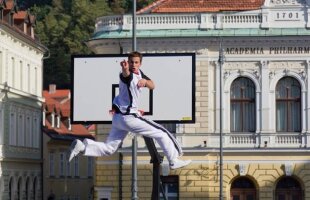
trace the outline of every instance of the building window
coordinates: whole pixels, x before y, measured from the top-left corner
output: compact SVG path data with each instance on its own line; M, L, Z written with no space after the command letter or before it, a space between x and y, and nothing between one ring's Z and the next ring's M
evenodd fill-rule
M74 175L75 177L79 177L79 158L77 155L74 159Z
M255 86L253 82L249 79L244 77L240 77L233 81L231 88L230 99L231 107L230 120L231 132L254 132L256 129L256 123L255 100Z
M20 61L20 65L19 69L20 67L19 71L20 79L19 77L20 81L19 79L20 83L19 81L20 85L19 86L20 90L23 90L23 63L24 62Z
M298 181L291 177L284 177L277 183L276 190L275 195L276 193L276 199L279 200L283 200L287 199L292 200L300 200L304 199L302 194L303 194L300 184Z
M14 57L11 57L11 69L12 71L11 84L12 87L15 87L15 83L16 79L15 76L16 76L15 61Z
M29 193L30 187L29 189L29 184L30 180L29 182L29 176L26 181L25 190L25 199L28 200L30 199Z
M31 73L30 64L27 64L27 90L30 94L31 82Z
M20 200L22 199L22 180L23 179L19 178L17 188L17 199Z
M33 200L37 200L38 199L37 196L37 189L38 191L37 184L37 177L35 177L33 181L33 191L32 189L33 193L32 196L33 194Z
M164 192L167 199L170 200L178 200L179 198L179 177L177 176L161 176L161 180L163 187ZM160 198L161 200L164 199L162 192L160 194Z
M56 117L56 127L59 128L60 128L60 122L61 124L60 119L60 115L59 113Z
M12 145L16 145L17 144L16 141L17 140L16 131L17 130L16 127L16 115L13 113L11 113L10 116L10 143L8 144Z
M33 93L37 95L38 91L38 70L36 66L35 69L34 77L35 75L34 80L34 89Z
M32 137L30 127L31 125L30 116L26 116L25 131L26 132L24 136L24 140L26 145L24 146L31 147L30 142L31 144Z
M55 112L51 113L51 127L54 128L55 128L55 113L53 113Z
M89 178L93 177L93 164L94 160L93 162L93 157L87 157L87 167L88 165L87 170L87 174Z
M50 177L54 177L55 176L54 165L55 164L54 161L54 152L50 152L49 157L49 173Z
M33 120L33 125L32 130L33 134L32 138L33 138L32 142L32 146L35 148L39 148L40 146L40 141L41 137L40 132L41 128L40 125L40 121L35 115L35 118Z
M59 173L60 177L64 177L65 165L65 154L66 153L62 152L60 154L60 164L59 162L60 166L59 165L60 169L59 168L60 172Z
M252 181L245 177L241 177L233 181L233 182L231 186L230 199L233 200L256 200L256 190L255 186Z
M18 118L18 122L17 127L18 127L17 132L18 137L17 139L18 143L17 141L18 146L24 146L24 136L25 132L24 134L25 129L24 126L24 117L21 113Z
M66 173L67 177L71 177L71 166L69 161L68 160L67 158L66 160ZM68 155L67 156L68 158Z
M276 128L277 132L301 132L301 87L298 81L291 77L286 77L279 80L276 87Z
M9 200L13 200L14 199L13 194L14 194L13 191L14 186L13 179L11 176L9 183Z

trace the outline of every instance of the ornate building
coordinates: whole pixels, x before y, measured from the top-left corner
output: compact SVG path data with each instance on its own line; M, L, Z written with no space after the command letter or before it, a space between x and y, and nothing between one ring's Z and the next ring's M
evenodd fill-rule
M43 101L42 94L42 73L43 69L42 60L47 49L38 41L34 34L35 17L28 12L24 11L19 11L14 0L0 0L0 161L0 199L42 199L42 163L41 132L41 105Z
M164 163L162 180L164 184L166 194L173 199L218 199L220 190L219 169L220 156L219 152L220 132L223 132L223 191L224 199L271 199L310 199L310 180L308 176L310 167L309 157L310 137L310 83L309 79L310 67L310 20L309 0L224 0L220 1L212 0L159 0L138 12L137 19L137 50L146 53L196 52L196 124L177 125L176 135L185 150L185 157L193 159L193 164L183 169L169 171ZM109 199L130 198L131 143L129 137L117 155L111 158L99 158L96 164L96 199L104 198ZM131 51L132 15L98 17L94 35L87 43L90 49L97 53L126 53ZM142 141L139 141L138 156L138 194L140 199L150 199L151 189L151 168L147 151ZM98 126L99 140L103 140L110 127ZM223 49L223 61L219 62L220 49ZM116 177L109 177L112 172Z

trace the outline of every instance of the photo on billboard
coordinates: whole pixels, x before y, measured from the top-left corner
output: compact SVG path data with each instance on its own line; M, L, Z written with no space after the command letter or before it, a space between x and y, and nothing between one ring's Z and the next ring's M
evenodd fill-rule
M143 89L139 104L139 109L144 111L145 117L160 123L195 123L195 53L170 53L168 54L143 54L142 64L140 70L155 83L155 90L150 90L144 87ZM111 110L113 98L118 95L119 77L121 70L120 62L127 59L128 55L124 54L110 55L100 55L72 55L71 60L71 96L71 119L72 123L96 123L109 124L112 120L112 116L109 111Z

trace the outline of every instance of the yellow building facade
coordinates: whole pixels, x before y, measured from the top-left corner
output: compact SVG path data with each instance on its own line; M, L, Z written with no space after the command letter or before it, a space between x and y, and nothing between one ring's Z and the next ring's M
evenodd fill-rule
M230 11L226 6L220 12L197 11L177 12L179 3L175 2L175 11L168 14L158 12L167 5L159 0L156 8L151 6L139 12L137 30L137 49L144 53L161 53L192 52L196 53L196 88L195 92L196 104L196 119L194 124L177 124L172 131L180 142L184 150L184 158L193 160L192 164L184 168L170 171L165 159L161 171L165 194L170 199L220 199L220 135L222 135L223 159L223 172L222 193L224 199L237 200L310 199L309 177L310 169L309 155L310 113L310 83L308 79L310 68L310 57L308 12L309 1L266 1L256 8ZM119 152L110 157L104 157L96 159L95 199L131 199L131 142L132 136L128 136ZM126 53L131 52L131 15L100 17L97 22L94 37L86 43L97 54ZM151 199L152 187L152 166L149 155L142 138L138 138L138 199ZM111 126L99 125L97 140L104 140ZM229 5L236 3L231 1Z

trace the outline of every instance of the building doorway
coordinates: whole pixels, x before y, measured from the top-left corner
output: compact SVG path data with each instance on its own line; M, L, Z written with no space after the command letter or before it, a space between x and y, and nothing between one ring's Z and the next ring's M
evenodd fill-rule
M284 177L277 183L275 195L276 196L276 200L303 200L302 189L299 182L295 179L291 177Z
M241 177L233 181L233 182L231 186L230 199L233 200L256 200L256 188L253 182L249 179L245 177Z

